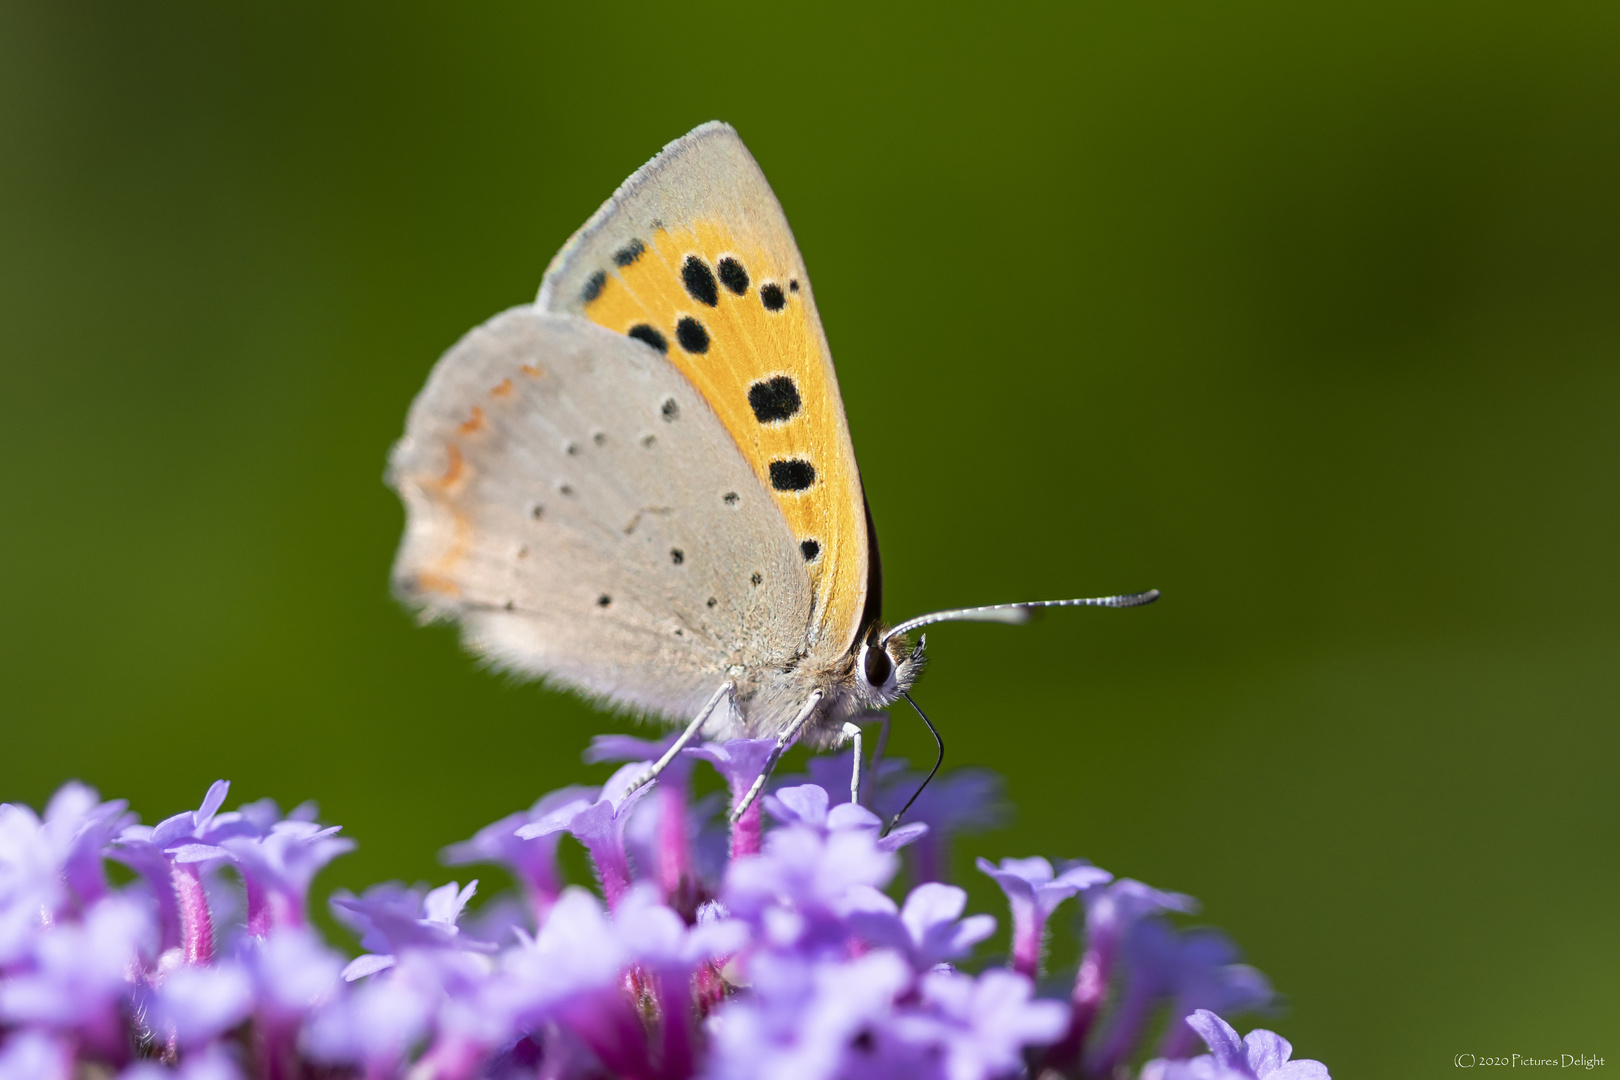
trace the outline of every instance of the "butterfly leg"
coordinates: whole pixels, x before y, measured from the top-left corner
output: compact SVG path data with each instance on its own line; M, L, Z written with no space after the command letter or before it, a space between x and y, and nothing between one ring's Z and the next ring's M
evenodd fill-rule
M823 695L822 690L814 690L793 721L783 729L760 774L744 798L732 812L729 820L733 825L737 822L760 794L785 750L789 747L803 726L814 713Z
M863 754L862 728L852 722L845 722L842 731L853 746L851 784L851 802L860 805L861 783L861 769Z
M698 736L704 724L723 698L729 697L735 693L735 682L727 680L716 692L667 751L640 777L628 788L626 794L634 791L655 779L675 758L685 748Z

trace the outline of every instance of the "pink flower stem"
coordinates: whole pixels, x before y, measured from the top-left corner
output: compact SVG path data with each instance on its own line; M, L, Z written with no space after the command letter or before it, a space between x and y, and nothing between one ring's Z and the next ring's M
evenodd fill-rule
M621 843L603 842L586 844L598 874L604 896L610 910L616 910L619 901L632 882L627 858Z
M1037 978L1040 959L1044 922L1032 902L1026 905L1012 904L1014 920L1012 936L1012 968L1032 979Z
M213 933L205 889L201 879L199 863L174 863L171 874L181 920L182 944L185 962L191 965L204 965L211 961L214 949Z
M1078 1063L1080 1054L1105 998L1113 959L1112 941L1095 942L1087 948L1079 967L1071 1000L1073 1008L1069 1027L1063 1038L1049 1048L1044 1058L1045 1066L1061 1071L1069 1070Z
M761 809L762 799L756 799L736 822L733 827L732 833L731 854L732 858L757 854L761 849ZM733 805L735 806L748 793L746 788L734 794Z
M670 774L674 770L666 770L664 782L657 791L660 800L658 830L658 872L660 885L668 902L673 904L679 896L683 880L690 871L689 840L686 823L686 810L687 796L686 785Z

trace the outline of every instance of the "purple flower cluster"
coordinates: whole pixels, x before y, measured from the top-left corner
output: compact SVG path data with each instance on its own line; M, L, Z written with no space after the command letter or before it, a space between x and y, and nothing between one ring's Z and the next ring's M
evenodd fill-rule
M812 781L788 777L729 829L724 815L761 772L770 742L742 740L687 749L652 785L636 783L669 744L605 737L588 757L628 762L602 786L559 790L444 852L447 863L499 863L519 889L468 911L477 882L411 889L394 883L331 898L332 914L359 939L360 956L342 957L307 924L307 896L316 872L353 845L303 806L285 815L268 799L222 813L229 785L213 784L200 807L148 827L83 785L67 784L40 815L25 806L0 805L0 1080L65 1080L92 1075L123 1080L313 1080L317 1078L759 1080L909 1077L967 1080L1030 1076L1158 1080L1328 1080L1320 1062L1290 1060L1290 1044L1266 1030L1240 1038L1221 1016L1268 1005L1271 989L1216 931L1181 928L1170 918L1193 903L1077 861L1056 866L1041 857L978 864L1005 891L1012 911L1009 960L973 970L972 952L996 932L994 916L965 914L966 892L947 882L949 835L993 823L998 785L982 773L947 774L916 807L918 819L884 836L877 813L849 800L850 756L812 760ZM1083 955L1074 979L1039 985L1048 921L1072 897L1083 914ZM892 808L916 778L893 761L864 778L861 803ZM565 883L556 855L565 834L589 852L600 893ZM705 762L720 773L731 797L693 797L694 768ZM103 868L110 858L135 872L129 885L111 886Z

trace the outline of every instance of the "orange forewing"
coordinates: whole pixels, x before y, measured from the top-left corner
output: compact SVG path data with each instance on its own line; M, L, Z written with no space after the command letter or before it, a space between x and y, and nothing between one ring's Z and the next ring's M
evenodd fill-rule
M771 259L766 245L719 222L698 220L685 229L658 228L635 260L612 273L583 310L593 322L624 334L641 325L655 329L670 359L712 406L762 483L770 491L796 538L815 547L815 557L806 561L815 597L814 638L831 635L853 638L864 592L859 545L865 540L864 508L850 438L807 283L793 266ZM713 307L687 289L681 267L694 255L712 274L728 257L744 269L748 281L741 295L717 281ZM800 402L788 419L761 422L750 400L750 387L780 376L790 377ZM809 461L815 480L804 490L783 490L773 485L771 462ZM697 321L708 341L698 352L683 346L678 328L683 318ZM771 311L765 301L767 285L780 290L781 308Z

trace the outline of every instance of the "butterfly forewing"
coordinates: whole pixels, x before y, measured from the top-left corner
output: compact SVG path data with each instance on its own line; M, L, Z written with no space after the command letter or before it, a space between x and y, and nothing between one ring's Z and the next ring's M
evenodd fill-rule
M798 541L715 413L680 372L639 342L579 319L525 307L505 312L473 331L442 359L412 409L405 434L391 457L390 480L406 501L410 518L394 572L397 591L432 615L459 618L473 647L505 667L552 678L590 694L673 719L688 719L728 676L787 660L805 638L811 619L811 589Z
M773 498L811 582L813 613L805 645L837 656L853 642L864 608L869 554L863 496L832 362L801 258L779 205L762 174L731 127L710 123L677 141L631 178L565 247L549 270L538 301L542 308L581 315L657 353L686 377L711 406L760 484Z

